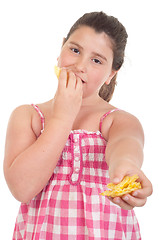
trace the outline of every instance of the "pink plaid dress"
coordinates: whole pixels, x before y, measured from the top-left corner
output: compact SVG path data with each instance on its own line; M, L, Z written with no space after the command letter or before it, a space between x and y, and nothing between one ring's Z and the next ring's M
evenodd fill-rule
M105 197L98 194L106 190L106 185L109 181L108 167L105 158L105 151L107 143L103 137L100 131L92 132L80 129L71 131L58 163L49 181L43 190L27 204L21 204L15 227L13 240L98 240L134 240L141 239L138 222L133 210L124 210L112 203ZM115 109L105 114L101 119L100 124L100 129L104 118L109 114L118 109ZM33 105L40 115L43 124L44 122L44 118L38 107Z

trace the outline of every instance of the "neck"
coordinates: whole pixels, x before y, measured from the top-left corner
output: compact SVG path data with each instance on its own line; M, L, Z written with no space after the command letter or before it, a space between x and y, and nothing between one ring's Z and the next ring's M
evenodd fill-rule
M101 101L101 97L100 99L99 95L92 95L94 96L90 95L92 96L85 97L82 99L82 103L81 107L88 107L91 106L89 107L94 106Z

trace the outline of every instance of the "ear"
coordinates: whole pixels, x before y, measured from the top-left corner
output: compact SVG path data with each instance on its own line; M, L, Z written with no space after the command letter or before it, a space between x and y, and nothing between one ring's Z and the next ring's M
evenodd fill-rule
M112 79L117 73L117 71L113 70L112 71L109 76L105 82L106 85L109 85Z

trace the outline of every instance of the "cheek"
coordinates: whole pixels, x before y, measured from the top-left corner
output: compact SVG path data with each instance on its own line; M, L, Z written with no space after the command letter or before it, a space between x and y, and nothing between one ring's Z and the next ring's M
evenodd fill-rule
M60 56L58 58L58 66L61 67L65 67L67 64L68 59L66 54L64 50L61 50Z
M74 64L74 58L72 58L72 56L69 49L68 49L64 47L63 47L61 51L60 55L58 59L58 66L61 67L68 67Z
M101 72L103 71L98 71L100 72L92 73L92 77L90 78L94 81L92 81L96 86L100 86L101 85L105 82L106 76L106 75Z
M67 56L66 58L64 55L60 55L60 57L58 59L58 66L61 67L66 67L66 68L72 65L73 65L73 61Z
M60 53L60 56L58 58L58 65L59 67L63 67L64 65L64 63L62 55Z

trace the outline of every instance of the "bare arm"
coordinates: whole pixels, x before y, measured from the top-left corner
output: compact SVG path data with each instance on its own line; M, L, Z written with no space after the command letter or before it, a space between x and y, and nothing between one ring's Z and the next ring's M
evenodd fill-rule
M143 161L143 157L144 135L143 130L141 125L139 121L132 115L122 111L114 113L114 117L111 115L112 123L108 135L108 142L106 150L106 160L108 164L109 168L110 181L115 183L119 183L125 175L129 175L138 174L142 185L142 189L136 192L138 198L135 198L130 195L122 197L124 199L118 198L112 199L112 201L116 203L125 209L131 209L135 206L141 206L145 204L147 198L152 192L152 186L150 182L146 177L141 170L141 168ZM125 203L124 198L126 201Z
M144 139L144 135L142 127L139 121L133 116L127 113L122 111L117 113L117 117L114 117L114 119L110 128L108 138L108 143L106 151L106 160L110 168L110 170L115 166L121 161L127 161L134 165L138 168L141 168L143 161L143 155ZM121 178L118 173L118 175L121 181Z
M62 71L58 89L52 107L52 116L45 129L38 139L32 126L32 117L28 107L21 107L14 111L9 122L6 139L6 143L4 165L4 172L6 180L11 191L15 198L22 202L28 202L42 190L47 183L52 174L66 142L74 120L80 108L82 97L82 83L78 78L76 85L72 85L75 81L75 76L71 72L69 80L70 84L66 85L67 79L67 75L66 71ZM75 91L71 91L73 87Z

